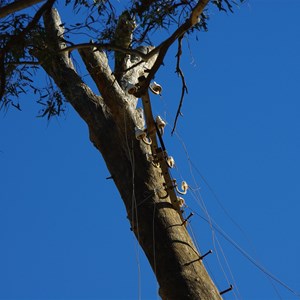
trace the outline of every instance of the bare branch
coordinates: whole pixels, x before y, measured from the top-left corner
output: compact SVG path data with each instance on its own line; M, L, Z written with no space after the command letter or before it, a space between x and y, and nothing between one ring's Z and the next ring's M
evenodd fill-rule
M90 42L92 43L83 43L74 45L61 49L60 52L69 52L69 53L75 50L85 49L92 48L96 48L99 50L109 50L121 52L125 54L135 55L141 57L142 61L147 61L150 57L154 55L149 56L150 53L146 54L138 50L125 48L121 47L111 44L94 43Z
M158 46L151 51L149 53L145 54L135 49L129 49L110 44L84 43L70 46L63 49L60 51L68 51L70 52L76 49L81 49L85 48L96 47L103 50L112 50L121 52L126 54L135 55L141 57L143 61L147 61L156 54L159 53L155 63L151 69L147 78L145 82L145 86L148 86L150 82L161 65L166 54L170 46L181 36L182 36L190 29L199 22L199 18L205 7L209 2L211 0L200 0L197 4L193 9L189 18L167 39ZM146 5L150 4L155 1L144 1L145 6ZM139 93L139 97L140 95L143 93Z
M7 16L12 13L22 10L40 2L44 1L46 0L17 0L1 8L0 9L0 18L3 18Z
M137 97L140 97L148 87L151 81L160 67L169 48L176 40L182 36L189 30L199 22L201 13L202 13L205 7L209 2L211 0L199 0L197 4L193 9L189 18L167 39L163 42L156 48L152 51L160 51L159 52L158 56L154 65L150 71L148 76L143 85L136 94ZM153 55L151 51L148 55Z
M59 53L57 50L65 46L63 39L62 41L63 29L58 12L54 9L50 10L45 12L44 17L45 28L47 37L46 38L47 45L46 45L45 49L38 50L34 50L33 55L37 57L40 61L42 66L51 78L52 77L56 84L62 92L65 97L71 104L83 119L89 124L93 123L96 111L99 117L105 113L99 108L103 105L102 98L95 95L92 91L82 80L75 70L71 59L67 53Z
M181 109L183 102L185 93L188 93L188 91L184 76L180 66L180 60L182 53L182 40L183 36L181 36L178 40L178 49L176 57L177 57L176 71L180 77L182 81L182 87L181 96L174 123L173 128L171 134L173 134L175 130L177 122L179 115L181 115Z

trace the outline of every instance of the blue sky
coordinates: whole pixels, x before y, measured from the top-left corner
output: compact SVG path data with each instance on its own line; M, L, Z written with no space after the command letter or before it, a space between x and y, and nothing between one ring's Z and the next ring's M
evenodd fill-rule
M300 227L300 186L299 182L300 158L300 39L299 0L253 0L248 1L232 14L212 12L208 32L184 41L184 57L181 64L187 80L189 92L183 106L184 117L180 118L177 131L180 137L170 133L181 90L180 81L174 72L176 47L171 50L155 80L163 86L163 96L152 96L155 115L159 114L169 122L165 135L166 151L175 158L177 169L172 173L178 180L185 178L193 189L185 198L189 209L200 214L191 219L192 230L202 254L213 248L214 253L205 258L205 263L220 290L226 289L231 282L235 285L234 291L224 295L224 299L281 299L299 299L276 282L277 294L269 279L218 233L212 234L209 224L200 217L206 217L201 208L205 204L211 218L238 244L269 271L293 289L300 292L299 268L300 241L298 231ZM113 182L105 179L109 174L100 155L89 141L87 127L69 106L64 117L47 121L36 117L37 109L29 94L23 101L23 111L10 110L0 117L0 299L158 299L155 279L129 227L124 207ZM43 75L36 80L44 80Z

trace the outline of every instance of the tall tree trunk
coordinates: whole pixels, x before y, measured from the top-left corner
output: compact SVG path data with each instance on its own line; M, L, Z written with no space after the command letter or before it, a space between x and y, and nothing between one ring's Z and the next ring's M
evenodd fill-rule
M159 293L162 299L180 300L187 299L222 299L217 289L207 273L198 253L186 229L178 212L173 206L169 198L162 199L161 196L164 192L164 179L161 173L161 169L148 160L149 146L135 138L135 126L141 127L143 121L140 110L135 109L136 98L128 94L118 83L112 74L105 53L86 49L80 52L81 56L101 95L97 95L85 84L77 73L68 54L59 51L65 47L64 42L59 40L58 36L62 36L61 22L57 11L53 10L45 14L44 21L47 35L43 51L35 51L34 55L39 59L44 69L54 80L64 95L88 126L91 140L103 157L125 205L131 227L139 243L143 249L150 263L159 283ZM128 81L135 83L140 72L132 72ZM153 62L149 61L139 66L141 72Z

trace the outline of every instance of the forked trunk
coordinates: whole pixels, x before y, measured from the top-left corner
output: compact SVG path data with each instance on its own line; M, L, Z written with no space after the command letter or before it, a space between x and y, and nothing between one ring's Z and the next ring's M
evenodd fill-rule
M94 80L101 94L101 97L94 94L77 73L67 53L59 51L65 47L64 42L59 40L58 35L62 36L61 22L57 11L53 10L46 14L44 20L47 35L43 51L34 53L41 62L44 69L53 79L64 95L88 126L91 140L103 157L124 202L131 228L144 251L152 267L160 287L159 292L162 299L178 300L191 299L195 300L204 299L208 300L221 299L220 294L209 276L178 212L174 207L169 197L163 197L165 193L164 179L160 165L152 162L149 158L150 146L135 138L135 127L143 127L143 120L140 110L135 109L136 99L125 91L117 82L108 65L107 58L103 52L86 49L79 52L90 74ZM137 73L140 77L140 72L133 72L126 80L133 83L137 83ZM140 65L140 71L145 71L146 66L149 62Z

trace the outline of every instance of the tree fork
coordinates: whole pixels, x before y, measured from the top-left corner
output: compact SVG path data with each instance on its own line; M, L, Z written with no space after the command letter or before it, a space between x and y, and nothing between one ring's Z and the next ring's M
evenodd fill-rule
M37 58L45 57L45 52L52 57L51 61L45 61L41 64L45 70L54 80L66 98L88 125L91 141L102 155L123 200L133 232L144 251L156 276L159 286L159 293L162 299L167 300L201 299L206 300L213 300L222 299L219 292L209 276L186 228L183 224L178 212L173 206L169 198L161 199L160 193L164 188L164 180L161 173L161 169L154 166L147 158L147 154L151 153L150 146L135 138L136 112L128 102L131 98L123 91L113 79L111 72L104 68L97 68L104 80L115 82L110 94L106 87L103 91L103 98L94 94L91 90L81 79L74 68L71 59L64 53L56 51L66 46L57 36L62 36L59 16L57 12L53 10L46 14L44 19L47 36L47 46L40 54L36 53ZM99 83L98 87L102 93L103 86Z

